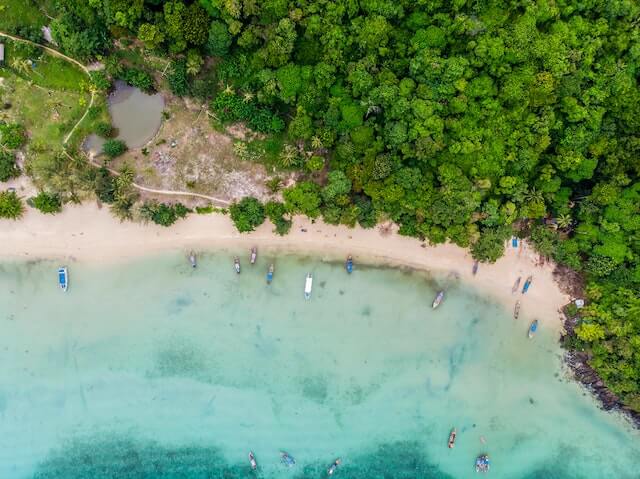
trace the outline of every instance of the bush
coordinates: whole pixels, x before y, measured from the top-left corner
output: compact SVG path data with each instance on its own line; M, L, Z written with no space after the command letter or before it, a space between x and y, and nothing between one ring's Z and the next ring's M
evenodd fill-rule
M155 85L153 77L148 73L142 70L137 69L133 68L125 68L122 73L122 78L126 83L130 85L138 88L146 92L153 91Z
M265 211L263 206L260 201L253 197L245 197L240 202L232 204L229 210L230 212L231 218L239 232L250 232L263 223L265 219Z
M15 220L20 218L24 212L24 204L14 191L5 191L0 193L0 218L12 219Z
M114 130L113 126L108 122L102 121L98 122L95 126L95 133L104 138L110 138L113 136Z
M127 146L122 140L110 139L103 144L102 152L111 158L114 158L121 155L127 151Z
M175 95L182 96L186 95L188 93L188 89L186 65L186 60L180 59L172 62L168 79L169 86L171 90Z
M91 84L96 90L101 91L108 91L111 87L111 82L104 71L91 71L90 76L91 80Z
M57 194L53 194L44 192L40 192L36 197L32 198L33 206L39 210L43 213L48 214L52 214L59 213L62 208L62 204L60 198Z
M186 217L190 210L180 203L173 204L159 203L155 201L145 202L140 209L141 216L145 219L160 225L167 227L175 223L179 219Z
M504 243L510 234L510 230L507 226L502 228L488 229L481 232L480 238L471 246L471 250L473 258L483 262L495 263L504 253Z
M20 170L16 164L15 157L12 153L4 151L0 149L0 182L4 182L9 180L11 178L16 177L20 175Z
M286 206L283 203L274 201L266 202L265 209L266 214L275 227L275 232L282 236L286 235L290 230L293 221L284 217L287 212Z
M211 104L211 108L216 112L223 123L239 121L246 121L248 126L252 129L262 133L278 133L284 129L284 121L268 110L256 107L252 102L247 102L240 98L236 94L223 92L218 94Z
M99 200L109 204L114 202L116 189L115 178L104 165L96 171L94 182L94 191Z
M26 140L26 134L23 126L19 124L0 121L0 144L6 148L11 149L16 149L22 147Z

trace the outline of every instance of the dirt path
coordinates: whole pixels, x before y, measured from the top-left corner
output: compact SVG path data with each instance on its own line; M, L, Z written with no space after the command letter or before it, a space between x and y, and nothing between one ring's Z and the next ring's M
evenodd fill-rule
M182 191L175 191L150 188L134 183L133 186L138 190L150 193L172 196L179 196L203 198L219 205L228 205L232 203L223 199L197 193ZM78 61L52 48L0 31L0 37L5 37L15 41L32 45L42 49L49 53L72 63L79 67L89 76L91 70ZM90 109L93 105L95 97L95 91L90 91L91 96L89 104L83 115L63 140L63 146L64 148L77 128L86 117ZM98 167L103 166L88 158L91 164ZM108 168L111 174L119 176L119 172ZM72 159L65 147L64 152L68 158Z

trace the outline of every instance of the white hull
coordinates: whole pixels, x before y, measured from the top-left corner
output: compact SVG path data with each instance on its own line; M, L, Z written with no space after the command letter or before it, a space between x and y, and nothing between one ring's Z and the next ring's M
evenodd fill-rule
M310 299L312 290L313 279L311 275L309 274L306 279L305 283L305 287L304 291L305 299Z

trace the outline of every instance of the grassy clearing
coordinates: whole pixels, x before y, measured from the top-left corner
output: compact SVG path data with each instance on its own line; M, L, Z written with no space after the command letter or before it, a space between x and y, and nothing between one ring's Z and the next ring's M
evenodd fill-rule
M44 14L38 7L33 0L0 0L0 30L13 33L19 28L24 27L28 27L39 28L47 24L48 20Z
M247 142L247 149L251 158L256 158L256 161L264 165L268 171L284 170L281 165L280 154L284 145L284 134L276 134L263 139L258 139Z
M37 47L7 40L5 44L5 68L12 70L15 74L32 83L43 88L70 91L80 91L87 82L87 75L75 65L63 59L48 54L43 50Z
M57 149L61 147L63 138L84 113L88 99L88 94L79 92L50 90L40 87L35 87L26 80L16 74L10 69L0 68L0 104L7 104L11 107L0 110L0 119L11 122L17 122L23 124L27 130L30 138L29 145L34 144L48 148Z

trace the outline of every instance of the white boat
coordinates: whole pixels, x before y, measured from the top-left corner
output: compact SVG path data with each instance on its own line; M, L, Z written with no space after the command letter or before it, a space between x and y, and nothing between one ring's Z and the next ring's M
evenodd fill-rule
M255 264L257 257L257 249L258 248L254 247L251 249L250 264Z
M197 264L196 256L195 252L191 251L189 255L189 260L193 268L196 268Z
M433 309L437 308L441 303L444 298L444 291L439 291L436 296L434 300L432 305Z
M238 257L235 257L234 260L234 266L236 273L240 274L240 261Z
M252 470L256 470L257 468L257 462L253 453L253 452L250 451L248 456Z
M312 274L308 272L305 283L305 287L304 291L305 299L310 299L311 295L313 281Z
M327 471L329 476L331 476L334 474L338 467L341 463L341 459L339 458L332 463L332 464Z
M66 292L68 288L68 270L66 266L64 267L60 267L58 270L58 279L59 285L62 290L62 291Z

